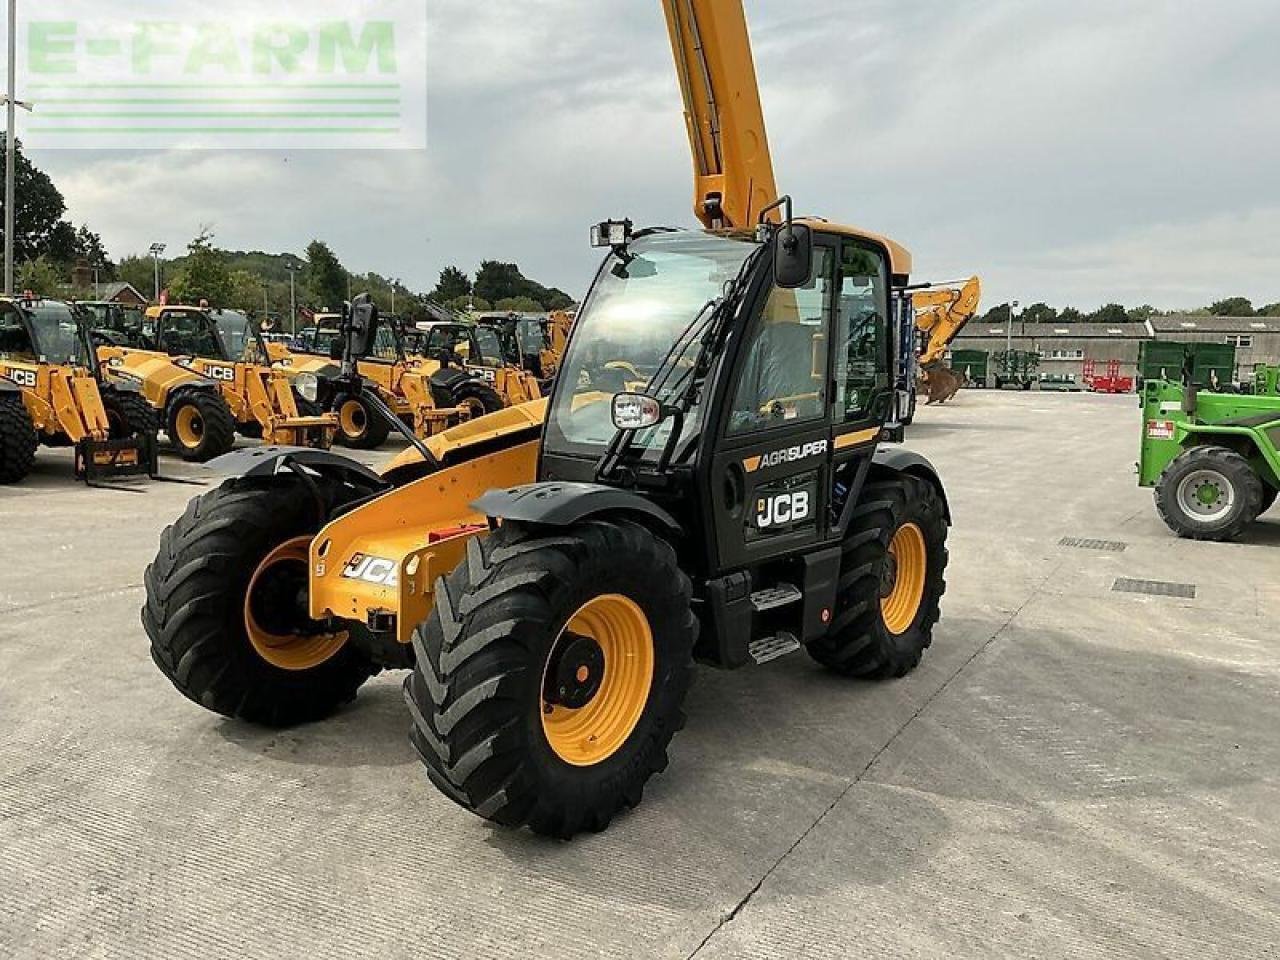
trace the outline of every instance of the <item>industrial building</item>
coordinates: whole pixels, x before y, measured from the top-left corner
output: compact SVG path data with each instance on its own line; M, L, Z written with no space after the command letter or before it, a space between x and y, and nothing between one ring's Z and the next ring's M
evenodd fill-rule
M955 340L955 349L988 351L994 353L1005 350L1007 345L1015 350L1037 352L1040 356L1039 374L1042 380L1083 384L1085 363L1092 360L1101 370L1111 361L1119 361L1119 375L1137 379L1141 344L1145 341L1209 342L1236 346L1236 381L1249 379L1255 363L1280 363L1280 318L1250 317L1241 318L1192 315L1156 316L1143 323L1029 323L1015 319L1010 332L1006 323L974 319Z

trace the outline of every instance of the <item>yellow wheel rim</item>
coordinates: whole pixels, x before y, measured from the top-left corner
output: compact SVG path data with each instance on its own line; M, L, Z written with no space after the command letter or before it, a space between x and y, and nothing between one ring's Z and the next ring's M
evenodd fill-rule
M927 550L922 530L915 523L907 523L898 529L889 546L891 580L886 594L882 589L881 610L886 628L894 635L904 634L915 621L924 597L927 569Z
M251 579L244 601L244 622L249 639L257 653L270 664L283 670L302 671L317 667L331 659L346 644L348 632L326 632L318 630L298 630L298 626L319 626L302 615L292 617L300 624L290 624L289 606L296 601L298 589L305 589L308 574L310 537L300 537L285 542L266 556Z
M188 404L179 409L175 418L175 428L179 442L186 448L196 448L201 443L204 435L204 421L198 409L194 405Z
M556 641L544 667L541 710L542 729L550 747L560 759L573 766L590 766L603 762L618 751L632 734L646 707L653 682L654 666L653 636L647 617L635 602L619 593L598 596L582 606L569 620ZM572 686L574 679L581 685L576 692L591 691L586 703L576 707L548 702L548 695L559 700L565 687L556 688L559 677ZM581 663L564 657L584 648L591 653Z
M363 406L357 400L350 400L342 404L339 413L339 425L345 436L352 438L357 438L363 435L367 427L367 417Z

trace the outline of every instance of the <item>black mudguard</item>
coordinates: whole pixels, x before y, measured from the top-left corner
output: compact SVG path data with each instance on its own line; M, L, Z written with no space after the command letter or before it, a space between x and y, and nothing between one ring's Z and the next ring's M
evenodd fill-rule
M681 536L683 531L679 523L667 512L644 497L626 490L594 483L541 482L503 490L490 490L471 505L491 518L551 526L563 527L600 515L631 515L647 526L654 527L671 536Z
M360 462L330 451L307 448L280 446L264 446L234 451L205 463L205 468L226 476L241 477L269 477L288 469L290 464L296 464L322 474L334 475L358 485L376 489L390 486L385 479Z
M879 446L874 454L871 469L873 477L877 471L906 473L927 481L935 487L942 501L944 516L948 525L953 521L948 499L939 474L928 459L916 452L897 446Z

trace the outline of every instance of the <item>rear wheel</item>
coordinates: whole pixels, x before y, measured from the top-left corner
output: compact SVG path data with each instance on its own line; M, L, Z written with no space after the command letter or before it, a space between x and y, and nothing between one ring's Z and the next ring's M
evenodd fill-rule
M470 379L461 382L451 390L453 405L465 409L471 420L502 410L505 405L501 396L493 387L478 379Z
M177 395L169 403L166 431L171 442L184 460L204 463L232 450L235 442L236 423L224 398L218 393L211 391L188 391Z
M283 726L321 719L356 696L357 689L379 669L345 626L339 629L310 619L307 606L308 546L322 523L315 497L298 479L236 479L191 502L185 514L162 534L159 553L144 575L147 599L141 615L155 663L184 696L216 713L264 725ZM361 492L331 479L314 480L328 512Z
M842 674L872 679L900 677L914 669L932 640L932 630L939 617L939 606L945 587L947 525L941 499L931 482L900 474L893 479L870 484L864 489L844 539L836 614L828 634L808 644L808 652L818 662Z
M38 437L32 421L19 392L6 392L0 395L0 484L18 483L28 475L34 463L38 442Z
M388 437L391 427L383 415L372 406L365 397L345 395L336 399L333 408L338 417L337 442L353 449L370 450L380 447Z
M158 417L154 408L141 395L111 391L104 391L102 397L103 406L107 416L111 439L125 439L153 434L158 430Z
M1195 446L1179 455L1165 468L1155 488L1156 508L1167 526L1180 537L1201 540L1222 541L1236 539L1263 511L1265 486L1245 457L1228 448L1213 446Z
M413 723L411 737L433 783L456 803L489 820L559 837L605 828L618 810L639 804L646 780L666 767L668 741L683 724L682 702L686 693L697 624L690 607L691 586L670 546L633 522L594 520L549 534L508 523L484 540L473 540L465 561L436 590L436 610L415 632L416 666L405 687Z

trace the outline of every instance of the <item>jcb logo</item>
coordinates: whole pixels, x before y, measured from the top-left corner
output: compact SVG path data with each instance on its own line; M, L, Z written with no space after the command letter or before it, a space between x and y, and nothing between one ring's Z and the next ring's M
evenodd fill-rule
M20 386L30 388L35 388L37 383L37 375L35 371L18 369L14 369L2 374L8 379Z
M393 560L357 553L348 561L341 574L342 578L362 581L368 583L390 587L398 587L398 566Z
M469 366L465 369L473 375L492 383L496 381L496 371L490 368Z
M793 524L806 519L810 516L810 492L805 490L773 495L757 500L756 526L762 530L777 526Z
M204 372L209 378L224 382L232 382L235 378L235 373L234 368L230 367L214 366L209 366L205 368Z

